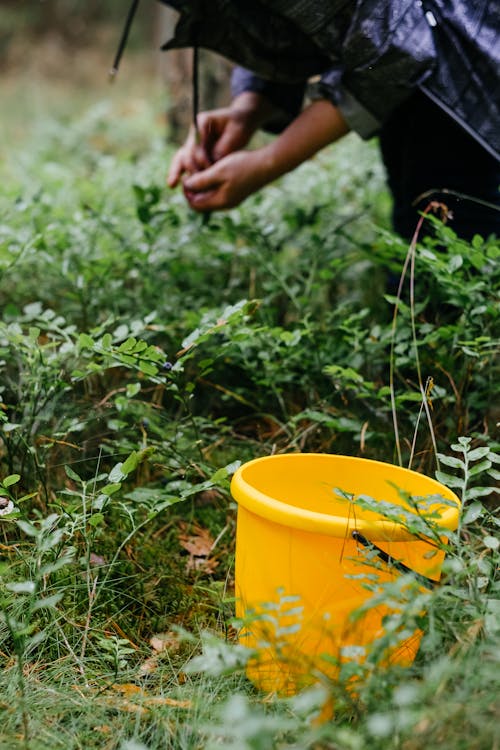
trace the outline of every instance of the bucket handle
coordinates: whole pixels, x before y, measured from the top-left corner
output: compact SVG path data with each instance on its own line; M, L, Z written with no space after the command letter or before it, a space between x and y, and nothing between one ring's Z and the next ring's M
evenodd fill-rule
M352 531L352 538L363 546L376 552L378 557L385 563L402 573L412 575L423 587L430 589L434 589L440 582L432 579L431 579L415 571L407 566L401 561L396 559L384 551L356 530Z

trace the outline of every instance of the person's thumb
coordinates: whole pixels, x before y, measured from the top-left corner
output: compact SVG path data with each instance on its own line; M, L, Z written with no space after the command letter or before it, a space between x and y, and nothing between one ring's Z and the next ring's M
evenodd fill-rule
M212 189L221 182L218 178L218 171L216 165L195 173L184 180L183 185L186 190L193 192L200 192Z

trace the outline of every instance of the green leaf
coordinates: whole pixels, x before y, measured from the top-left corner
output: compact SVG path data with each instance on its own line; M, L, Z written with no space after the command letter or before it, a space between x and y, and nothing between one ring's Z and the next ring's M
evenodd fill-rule
M241 464L241 461L235 461L219 469L211 476L209 481L215 484L221 483L225 484L224 480L226 480L238 469Z
M38 327L29 327L29 339L34 343L36 343L40 335L40 328Z
M325 373L333 378L348 382L354 383L358 383L363 382L363 377L355 370L351 367L344 367L337 365L327 365L324 369Z
M50 562L42 566L39 571L40 575L43 576L49 575L61 569L65 566L73 562L75 552L74 548L68 548L63 555L52 562Z
M464 452L469 446L473 438L467 437L458 437L458 443L451 445L451 449L458 452Z
M162 489L151 488L147 487L138 487L125 495L126 498L138 503L145 504L150 506L160 504L164 507L175 504L184 500L184 498L177 495L173 495Z
M112 345L112 338L111 334L107 333L105 333L101 340L101 344L102 348L106 350L110 350Z
M47 633L45 629L38 632L26 641L26 651L27 651L37 646L46 639Z
M500 599L495 598L491 598L486 601L486 608L484 626L487 634L490 636L500 633Z
M464 480L462 478L451 475L441 471L436 471L435 474L437 480L446 486L453 488L463 488L464 484Z
M492 465L491 461L487 460L480 461L480 462L469 469L469 476L474 476L490 469Z
M129 352L134 349L135 345L136 345L137 341L135 338L131 337L124 341L118 348L118 352Z
M481 252L471 252L469 255L469 259L472 264L477 270L481 270L484 265L486 261L485 255Z
M12 432L21 427L21 423L17 423L5 422L2 426L2 428L5 433L9 433Z
M111 483L119 482L123 481L126 477L126 473L122 470L123 464L122 462L118 462L111 470L109 473L108 478Z
M13 474L6 477L5 477L3 481L1 483L4 488L7 488L17 483L20 479L21 478L19 474Z
M210 478L210 482L216 483L220 482L225 479L227 479L228 473L227 474L227 469L225 467L218 469Z
M103 523L105 516L101 513L95 513L90 517L89 521L89 525L94 528L98 526Z
M17 594L31 594L35 592L36 588L35 582L31 581L24 581L22 582L17 582L7 583L5 588L10 591Z
M480 497L486 497L492 494L496 491L494 487L486 487L474 487L467 489L466 494L466 499L472 499Z
M128 457L121 465L121 473L126 476L136 469L140 461L140 455L134 451Z
M140 360L139 365L139 370L145 374L151 376L155 376L158 372L158 368L154 365L149 362Z
M126 394L127 398L132 398L140 392L141 388L141 384L139 383L128 383L126 389Z
M463 263L463 257L460 255L453 255L449 260L448 265L448 269L449 273L452 273L462 267Z
M482 458L486 456L490 453L490 449L487 447L480 447L473 450L468 453L468 457L469 461L475 461Z
M438 452L438 458L441 463L451 467L461 469L465 471L465 464L462 460L455 457L442 454Z
M84 333L80 333L78 340L78 345L80 349L94 349L94 342L92 338L88 335Z
M483 542L486 547L492 550L498 550L500 546L500 540L496 537L490 536L492 535L488 535L484 537Z
M38 536L38 530L31 524L23 520L17 520L17 526L28 536L34 537Z
M35 611L42 609L54 609L64 596L63 592L60 592L53 595L37 600L34 604L32 610Z
M121 483L111 483L102 488L101 493L109 497L114 494L121 489Z
M119 356L119 361L123 363L123 364L130 365L134 366L136 363L136 359L134 355L133 354L129 354L119 353L118 358Z
M66 475L73 481L81 485L82 481L78 474L77 473L67 465L64 466L64 467Z
M466 510L462 518L462 524L466 525L475 521L483 516L484 512L484 508L482 504L478 502L470 504Z
M237 460L227 464L225 468L228 476L232 476L237 469L241 466L241 460Z

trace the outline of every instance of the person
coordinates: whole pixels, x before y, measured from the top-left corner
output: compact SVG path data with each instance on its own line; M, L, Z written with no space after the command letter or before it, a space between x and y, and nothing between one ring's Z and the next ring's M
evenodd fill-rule
M450 226L467 240L476 234L500 236L500 5L483 0L465 4L462 0L329 0L261 0L251 3L246 0L161 0L181 12L174 36L163 49L191 46L215 50L237 64L232 77L233 100L226 108L200 113L185 142L172 159L167 181L172 189L182 184L188 204L199 213L231 208L353 130L366 139L377 135L393 201L393 228L405 238L412 237L420 212L430 200L445 202L449 209ZM276 138L258 148L246 149L259 127L276 133ZM308 105L302 105L307 84L313 77L317 78Z

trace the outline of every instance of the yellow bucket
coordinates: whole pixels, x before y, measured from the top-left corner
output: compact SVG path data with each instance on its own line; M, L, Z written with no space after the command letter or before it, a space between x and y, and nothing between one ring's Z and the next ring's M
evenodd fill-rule
M319 672L335 680L340 664L353 658L364 659L372 644L384 634L383 618L395 610L384 606L368 607L362 616L350 617L374 595L374 588L409 571L426 588L439 580L444 556L439 540L458 525L460 503L455 494L435 480L415 472L378 461L328 454L286 454L257 459L241 465L232 479L231 492L238 505L236 548L236 615L245 622L239 639L257 653L249 662L246 674L262 690L290 694L318 679ZM390 662L410 665L418 649L422 633L416 632L404 638L390 654ZM414 535L408 531L408 521L419 516L430 518L437 535ZM378 504L364 500L362 496L373 498Z

